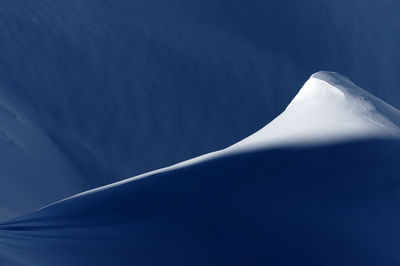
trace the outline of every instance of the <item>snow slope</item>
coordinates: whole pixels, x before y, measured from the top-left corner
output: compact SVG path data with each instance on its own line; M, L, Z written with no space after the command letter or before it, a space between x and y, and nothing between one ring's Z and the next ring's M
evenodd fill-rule
M344 1L322 0L217 0L151 0L67 0L2 0L0 12L0 97L3 105L38 130L41 137L27 137L19 141L28 147L35 146L38 138L47 143L42 149L52 155L24 157L20 152L14 153L12 162L20 161L19 165L11 170L7 160L0 161L1 188L14 186L14 180L22 180L28 184L36 183L36 176L63 184L57 188L46 185L35 193L44 199L24 198L25 202L50 202L76 192L106 184L223 148L240 140L259 129L279 114L296 93L299 85L319 69L336 70L349 76L362 87L399 108L400 104L400 48L399 0L352 0ZM7 139L17 140L28 130L23 126L11 130L8 125L14 121L5 119L0 121ZM1 148L0 158L8 158L11 149ZM17 200L9 197L2 199L1 206ZM66 172L71 172L71 183L66 182ZM40 161L40 166L33 164L32 160ZM22 206L18 211L25 212Z
M224 149L193 158L168 167L159 169L75 195L74 197L102 190L156 174L177 169L220 157L233 154L263 149L288 146L289 147L317 145L364 139L400 139L400 111L357 86L346 77L336 72L319 71L313 74L300 90L283 113L259 131L240 141Z
M234 148L261 148L267 146L297 144L305 145L310 143L331 142L356 138L389 137L400 137L400 111L358 87L346 77L340 74L332 72L321 71L312 75L283 113L266 126L254 134L234 145Z
M0 220L2 221L28 213L40 207L90 188L88 180L82 174L80 170L70 161L68 157L56 147L49 136L41 129L27 120L23 114L17 112L18 108L9 105L0 99L0 179Z
M364 138L385 137L400 137L400 115L398 110L358 87L345 77L339 74L331 72L317 72L307 81L283 113L261 130L228 148L201 156L172 166L134 177L135 179L164 171L183 167L234 152L286 145L305 145L325 143ZM0 188L0 219L4 221L11 218L16 217L72 195L98 186L96 181L82 174L81 169L76 169L47 136L33 126L25 126L13 116L9 116L10 123L3 119L3 128L7 134L15 138L14 142L5 140L3 152L7 155L2 162L8 162L0 169L5 176L5 180ZM42 167L44 162L49 165L52 167ZM130 178L121 182L128 182ZM96 190L105 189L102 187Z
M0 224L0 263L6 265L161 265L372 265L397 265L400 261L398 255L400 231L398 227L400 216L398 212L400 183L398 167L400 162L399 111L361 89L339 74L328 72L318 72L309 79L282 115L254 135L226 149L70 197L25 216ZM333 135L332 129L337 130L338 136Z
M297 265L317 266L324 265L396 265L400 263L398 253L400 232L399 228L400 216L398 211L400 182L398 173L400 142L395 140L377 141L365 141L307 148L290 148L266 150L219 157L186 167L151 174L147 177L78 196L58 203L21 218L0 225L0 264L9 266L86 265Z

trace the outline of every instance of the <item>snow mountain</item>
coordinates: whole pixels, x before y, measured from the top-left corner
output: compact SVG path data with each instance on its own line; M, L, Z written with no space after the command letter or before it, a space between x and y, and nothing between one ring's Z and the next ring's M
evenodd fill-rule
M188 0L98 0L94 1L66 0L3 0L0 12L0 173L0 221L28 213L42 206L75 194L224 148L248 136L279 115L298 91L298 86L319 69L334 70L351 77L354 82L378 97L400 108L399 39L400 33L399 0L350 0L346 1L318 0L299 1L295 0L217 0L192 1Z
M361 138L382 137L400 137L400 111L360 88L343 75L333 72L320 71L312 75L283 113L262 129L234 145L232 147L261 148L268 146L295 144L305 145L313 143L322 143Z
M397 168L400 163L399 111L363 90L341 75L329 72L318 72L309 79L283 113L260 131L228 148L161 169L69 197L29 214L0 224L0 264L5 265L131 265L309 265L396 265L400 263L398 255L400 231L399 227L400 179ZM337 129L338 135L332 133Z

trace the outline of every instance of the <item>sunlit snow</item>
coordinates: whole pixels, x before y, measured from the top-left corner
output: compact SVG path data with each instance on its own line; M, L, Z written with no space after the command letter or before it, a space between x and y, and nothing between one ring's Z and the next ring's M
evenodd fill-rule
M400 111L358 87L347 78L340 74L333 72L320 71L312 75L304 85L282 114L256 133L225 149L207 154L167 167L146 173L95 189L75 195L75 197L89 193L95 192L160 173L184 167L222 156L249 151L290 145L301 146L338 142L349 140L372 138L400 138Z
M395 137L400 135L399 111L358 87L347 78L337 73L329 72L317 72L307 81L283 113L266 126L254 134L232 146L232 148L242 148L246 149L289 144L298 144L302 145L331 142L356 138L375 137Z

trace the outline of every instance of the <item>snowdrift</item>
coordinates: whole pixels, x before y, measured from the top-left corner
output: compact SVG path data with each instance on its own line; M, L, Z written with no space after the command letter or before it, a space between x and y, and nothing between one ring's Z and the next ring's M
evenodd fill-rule
M349 80L339 74L328 72L318 72L311 77L280 116L258 132L231 147L168 167L85 192L55 203L25 216L0 224L0 264L11 265L241 265L395 265L400 263L398 254L400 231L399 227L400 179L398 168L400 148L399 111L356 86Z
M316 0L299 1L295 0L198 0L99 0L93 1L71 0L2 0L0 12L0 104L20 120L1 114L0 151L0 220L23 214L67 196L227 147L258 130L282 112L304 81L314 72L322 69L340 71L353 79L358 85L398 108L400 107L400 56L399 41L400 31L399 14L400 2L395 0L350 0L346 1Z
M68 157L61 151L57 147L49 136L39 127L28 120L13 106L5 103L0 100L0 202L0 221L4 221L11 218L20 216L50 203L83 191L92 188L87 179L76 165L72 163Z
M305 145L339 141L344 140L383 136L390 137L400 137L400 111L372 95L359 87L346 77L338 73L321 71L312 75L283 113L262 129L236 144L232 148L242 148L246 149L285 145Z
M311 148L289 148L259 151L220 157L190 166L153 174L143 178L65 200L26 216L0 225L0 264L40 266L55 265L244 265L396 265L400 263L398 255L400 231L399 227L400 181L398 172L400 145L398 141L374 141L370 140L330 146L318 146Z

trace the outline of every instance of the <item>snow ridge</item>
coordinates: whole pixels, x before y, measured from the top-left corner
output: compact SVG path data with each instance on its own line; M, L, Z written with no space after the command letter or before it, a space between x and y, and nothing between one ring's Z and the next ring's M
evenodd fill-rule
M332 143L349 140L372 138L400 138L400 111L358 87L343 75L333 72L320 71L312 75L288 106L283 113L259 131L233 145L222 150L213 152L167 167L155 170L104 186L80 193L69 198L75 198L107 189L158 174L172 171L208 161L223 156L255 150L273 148L285 146L303 146Z
M393 107L360 88L343 75L333 72L320 71L314 74L304 85L282 114L266 126L254 134L232 146L236 149L254 149L280 145L307 145L333 142L359 138L380 137L400 137L400 112Z

